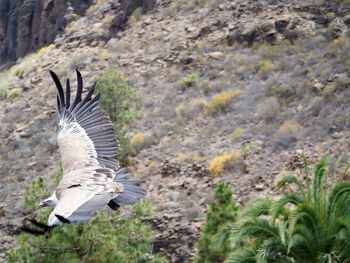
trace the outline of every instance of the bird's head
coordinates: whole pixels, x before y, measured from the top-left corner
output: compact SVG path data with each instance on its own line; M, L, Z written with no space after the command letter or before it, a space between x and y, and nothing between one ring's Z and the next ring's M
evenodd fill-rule
M58 200L56 196L55 191L52 196L46 199L39 203L39 207L52 207L57 205L58 201Z

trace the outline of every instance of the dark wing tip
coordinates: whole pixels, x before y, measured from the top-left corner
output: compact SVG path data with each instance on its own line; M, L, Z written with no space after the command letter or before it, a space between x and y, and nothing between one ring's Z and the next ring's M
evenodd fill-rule
M56 77L57 79L57 76L53 71L49 70L50 75L51 73L52 78Z
M69 78L67 78L66 83L66 108L68 111L70 104L70 83Z
M34 219L30 220L31 223L41 228L45 229L49 228L49 226L45 224L39 222Z
M80 72L76 69L77 79L77 91L73 104L71 106L70 111L73 111L77 105L81 102L81 98L83 87L83 82L82 77Z
M34 219L30 220L30 221L33 225L39 227L37 228L41 228L41 230L34 229L27 227L29 226L24 226L20 228L18 228L22 231L26 232L30 234L37 235L43 235L50 231L51 227L45 224L39 222Z
M21 227L20 230L26 232L30 234L37 235L44 235L46 232L46 230L37 230L26 227Z
M50 70L49 73L50 73L52 78L54 82L55 83L59 98L60 109L65 107L65 105L64 92L61 84L58 77L54 72Z
M108 204L108 206L113 210L115 211L121 206L112 200L110 200Z
M64 224L67 223L71 224L69 223L71 223L70 220L69 220L62 216L57 214L54 215Z

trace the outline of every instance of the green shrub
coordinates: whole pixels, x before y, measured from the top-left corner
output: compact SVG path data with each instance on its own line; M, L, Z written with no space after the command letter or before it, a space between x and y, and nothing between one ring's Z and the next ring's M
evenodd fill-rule
M9 84L7 79L4 77L3 76L1 81L0 79L0 99L5 99L6 97L6 92L8 88L8 84Z
M124 165L127 161L129 156L135 154L135 152L130 144L130 139L127 134L125 126L134 122L136 119L142 106L142 101L140 95L135 88L129 86L124 75L120 72L111 68L107 68L104 75L96 78L97 84L97 91L101 91L101 96L100 98L102 107L107 111L116 129L117 135L120 145L121 150L118 158Z
M23 92L22 88L21 88L17 87L19 88L14 88L10 90L7 96L8 99L13 100L21 96L22 94L22 90Z
M134 211L136 215L140 217L149 216L153 216L153 212L152 205L150 201L151 200L142 200L138 202L134 205Z
M238 90L230 91L223 91L220 93L213 96L211 101L208 102L205 108L205 112L207 115L211 115L215 113L220 110L224 109L228 104L231 98L238 96L240 94L241 90L237 89Z
M45 61L42 61L40 65L41 67L42 68L43 68L49 65L50 63L50 62L43 60Z
M271 72L274 68L275 66L271 60L269 60L265 59L267 60L263 60L258 64L259 70L258 68L258 73L262 75L266 74L271 73Z
M39 207L38 205L40 201L44 200L50 196L50 191L49 193L48 188L45 183L44 185L44 181L42 177L41 176L38 180L35 180L30 184L25 187L25 196L24 209L27 211L32 211L30 212L36 211Z
M198 251L196 258L194 262L198 263L207 262L223 262L227 256L230 251L228 243L221 246L220 247L216 246L216 241L214 237L218 233L220 228L229 222L234 222L238 215L238 208L232 195L234 190L226 183L220 182L214 191L214 195L215 201L210 204L206 217L206 221L200 237L197 243Z
M143 133L137 133L139 134L135 134L130 140L131 145L136 152L140 152L141 150L149 147L155 143L155 140L153 136L149 136Z
M237 140L245 131L245 129L241 127L237 127L232 133L232 137L233 141Z
M23 79L24 71L24 69L22 68L17 68L15 72L15 74L19 79Z
M256 106L257 114L258 116L266 121L271 121L275 119L277 114L280 109L280 105L278 99L275 97L270 97L265 100L265 101L260 103Z
M335 184L336 171L342 158L337 159L333 172L328 173L331 157L327 153L314 168L312 181L310 181L306 158L304 160L306 177L306 192L302 183L294 174L285 173L283 178L278 183L277 188L279 189L288 183L294 184L299 191L287 193L276 199L255 199L246 208L239 222L226 225L219 235L219 246L225 246L229 242L233 253L227 258L225 262L250 262L254 263L271 262L292 262L315 263L327 262L340 263L350 262L350 181L344 181L344 177L350 165L348 164L341 178L339 183Z
M241 150L242 154L245 155L249 154L250 152L254 150L259 151L260 151L262 147L261 142L257 141L254 142L246 144L244 144Z
M195 83L196 83L198 79L198 75L195 73L193 73L186 76L186 77L181 80L181 82L184 88L187 88L191 86Z
M29 184L25 187L25 191L24 198L25 196L24 209L27 212L38 212L37 214L40 220L46 221L53 208L39 209L39 203L50 196L51 194L49 190L49 186L45 183L43 178L41 176L38 180L34 180L31 184ZM62 164L60 159L57 167L55 180L51 188L56 188L62 178L63 174L63 169Z

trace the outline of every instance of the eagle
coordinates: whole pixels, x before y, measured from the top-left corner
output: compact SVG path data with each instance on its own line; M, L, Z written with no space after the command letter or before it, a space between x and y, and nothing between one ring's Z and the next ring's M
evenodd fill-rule
M52 227L66 223L88 222L95 217L97 210L102 210L107 204L112 210L117 210L121 203L132 205L144 197L146 193L145 189L139 186L139 180L130 178L130 173L124 168L120 168L118 162L115 158L120 150L114 126L108 116L100 107L100 92L93 96L96 85L96 81L91 87L85 97L82 100L83 80L80 72L76 69L77 81L77 91L74 99L71 103L70 81L67 77L65 94L60 81L56 73L49 71L57 89L58 125L57 141L59 146L63 171L63 176L56 189L50 197L40 202L39 207L55 206L55 208L49 216L47 225L31 220L35 225L44 228L43 232ZM38 234L39 232L33 229L23 228L27 232Z

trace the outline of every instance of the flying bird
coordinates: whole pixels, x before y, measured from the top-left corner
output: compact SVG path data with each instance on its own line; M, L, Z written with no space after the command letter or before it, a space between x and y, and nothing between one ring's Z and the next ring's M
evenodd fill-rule
M100 107L100 94L93 96L96 82L92 85L84 99L82 99L83 81L80 73L77 69L77 90L74 102L70 100L71 95L69 78L66 82L66 94L55 72L49 71L57 88L58 122L58 141L63 169L63 177L53 194L47 199L40 203L40 207L55 206L48 219L47 225L32 221L35 225L45 229L65 223L89 222L96 215L96 211L102 209L107 205L114 210L118 209L119 205L123 203L131 205L143 198L147 192L140 187L138 179L129 179L130 175L125 168L120 168L117 160L113 158L119 154L119 147L114 126L107 115ZM28 232L36 233L27 228L22 228Z

